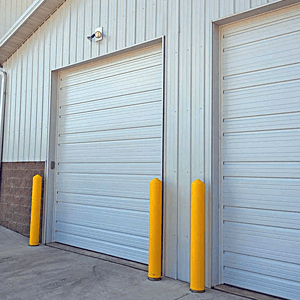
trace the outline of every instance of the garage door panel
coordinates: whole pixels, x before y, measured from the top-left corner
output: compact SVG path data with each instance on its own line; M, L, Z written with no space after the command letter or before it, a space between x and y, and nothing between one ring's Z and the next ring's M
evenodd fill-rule
M125 246L132 247L148 251L148 238L146 237L139 236L122 233L114 232L110 230L109 231L101 229L89 227L88 231L86 230L86 226L83 226L72 224L61 222L56 223L56 230L61 233L74 235L102 241L104 242L117 244L121 246Z
M160 60L162 59L161 54L161 45L154 45L146 48L142 48L133 52L135 53L132 55L129 53L119 53L117 59L115 55L106 58L102 57L101 63L97 63L94 61L90 62L86 62L84 69L81 65L73 68L71 73L69 70L61 70L61 77L62 81L66 80L79 78L81 76L85 76L91 72L101 72L102 69L106 69L110 67L119 66L123 63L129 63L133 61L139 60L143 61L144 60L160 54Z
M286 114L265 116L249 117L225 120L223 125L224 133L234 133L256 131L269 131L273 130L294 129L300 129L300 113L295 113L291 114Z
M300 29L299 20L299 15L290 18L272 22L260 26L249 28L248 30L237 32L233 34L224 33L223 44L224 48L236 47L248 43L254 43L260 40L269 39L274 38L280 35L287 35L295 31Z
M225 206L223 210L223 221L242 223L259 225L280 227L283 228L296 229L300 230L300 214L293 212L276 211L259 209L256 208L254 209L239 207L231 207ZM241 198L243 197L241 194Z
M63 203L72 204L85 205L93 207L99 207L112 208L124 210L129 210L145 212L149 212L149 203L148 199L141 199L125 197L117 197L105 196L82 194L77 194L65 192L59 192L59 196L58 198L59 202Z
M101 98L100 94L98 100L90 101L83 101L85 102L69 105L65 105L60 107L60 115L74 114L87 112L99 110L109 109L126 106L155 102L162 101L162 91L160 87L159 89L146 91L142 91L138 93L134 94L130 94L123 96L116 97L110 98Z
M249 88L254 86L265 85L271 85L278 83L286 81L299 80L300 78L299 74L300 72L300 63L295 65L291 65L279 67L272 69L266 69L255 72L245 73L238 75L228 76L224 76L223 85L224 90L231 90L236 89Z
M272 195L270 196L295 197L299 196L300 190L300 180L298 179L288 180L290 179L279 179L257 178L238 178L240 177L231 178L225 177L223 181L223 192L228 193L237 191L237 194L242 193L252 193L253 195L256 193L265 196Z
M94 143L84 143L66 144L62 144L59 146L58 153L60 156L60 162L80 162L84 163L89 162L101 163L110 162L112 163L117 162L153 162L157 163L160 159L162 148L160 139L156 138L157 139L146 139L123 141L113 141Z
M226 265L231 268L238 270L242 270L255 273L263 274L284 279L289 280L296 281L300 280L299 273L300 275L300 265L291 264L279 261L271 260L257 257L238 254L235 253L225 252L223 258Z
M292 299L297 299L300 292L299 283L294 281L286 280L279 278L268 276L263 275L255 273L229 268L224 268L224 274L228 280L228 284L237 285L243 288L253 290L253 286L255 286L255 291L271 294L272 295L276 291L277 296Z
M148 263L148 251L136 248L120 245L113 243L109 243L98 240L83 237L74 235L66 234L61 232L57 232L56 239L59 242L73 246L99 252L99 248L104 253L114 256L122 257L122 258L139 262L146 264Z
M265 193L262 195L257 192L253 193L253 189L245 189L234 192L224 192L223 197L223 202L225 206L242 207L248 208L263 209L270 209L278 211L300 212L300 207L299 200L298 196L286 196L289 202L287 203L282 201L285 196L276 194L277 195L271 194L267 194ZM242 197L240 196L242 193Z
M272 68L288 64L293 64L296 62L300 62L299 51L297 46L300 42L300 31L295 33L278 37L271 40L263 40L254 44L247 44L237 48L230 49L224 52L224 61L227 61L223 66L223 73L225 76L230 75L256 71L268 68ZM279 56L274 62L274 58L275 54ZM289 49L289 51L285 50Z
M103 99L111 99L112 103L114 102L114 98L117 98L116 101L123 96L123 100L127 95L136 95L134 94L140 95L149 91L158 90L162 87L160 85L159 87L156 81L148 82L147 86L141 86L134 84L129 85L129 84L123 86L117 89L106 89L100 93L93 93L84 91L80 91L75 95L69 98L66 98L64 102L61 104L62 110L65 106L72 105L80 105L85 102L101 101ZM76 109L76 107L73 108Z
M121 175L101 174L97 175L91 174L80 174L60 173L58 177L57 191L59 192L80 193L90 195L121 197L125 195L130 198L145 199L149 199L149 183L154 177L150 175Z
M277 239L281 238L282 242L285 243L285 241L290 241L292 237L296 241L300 242L300 234L299 230L289 229L285 229L278 227L263 226L257 225L240 223L230 222L226 222L226 229L229 231L227 232L231 231L242 235L243 233L246 239L249 236L255 236L268 237L276 240ZM238 253L237 251L233 251L231 252ZM255 246L256 246L260 244L255 244ZM254 256L258 256L260 255L256 255Z
M250 30L254 27L260 27L272 23L279 21L281 22L286 19L290 19L291 18L296 17L300 14L299 13L296 8L292 6L284 9L284 12L278 14L278 11L270 12L263 15L263 19L260 15L256 17L252 17L250 22L240 22L236 23L228 24L228 26L224 27L223 32L225 36L233 35L242 31L245 31Z
M262 86L239 90L235 90L227 92L224 92L223 99L223 115L224 119L252 116L288 113L300 111L300 104L299 100L300 94L299 81L294 81L290 82L285 82L272 85L271 90L269 86Z
M61 144L82 143L93 142L116 141L121 140L130 140L139 139L141 136L144 139L157 138L161 137L161 125L149 125L151 126L144 127L120 129L108 130L97 131L91 132L82 132L67 134L60 134L58 138L58 143Z
M162 107L161 102L151 103L126 107L110 109L71 115L62 116L59 120L59 134L66 133L75 133L79 132L103 130L118 129L158 125L162 125L161 111ZM99 126L99 120L101 120L101 126Z
M162 171L162 167L160 162L143 163L137 162L139 163L133 162L111 163L107 162L101 163L84 163L60 163L58 166L58 173L72 173L95 174L122 174L127 175L125 174L132 175L151 175L155 177L159 177Z
M298 139L300 130L279 130L277 131L273 131L249 133L231 134L226 134L223 138L223 153L224 161L286 161L293 162L291 161L300 162L300 140Z
M151 55L121 62L116 64L112 64L91 70L88 72L83 73L74 75L69 77L62 77L62 80L60 82L60 88L63 88L73 86L81 85L86 83L90 83L95 81L104 79L109 78L113 79L114 76L121 76L122 74L126 74L126 76L132 72L139 71L143 69L152 68L155 66L161 67L161 53L155 53Z
M99 98L99 94L103 97L113 97L120 96L126 94L139 92L143 90L148 90L157 88L161 87L161 77L162 67L160 66L149 68L149 69L132 72L128 74L117 76L111 78L103 79L87 83L66 88L60 90L61 105L64 105L77 103L88 95L87 102L91 99L95 99ZM105 87L105 89L101 89L101 87Z
M260 162L254 162L250 163L246 162L242 162L238 163L224 163L223 168L223 175L227 177L251 177L262 178L266 177L271 178L300 178L300 163L280 162L274 163L276 162L270 162L266 163Z
M234 223L237 227L241 226L239 231L235 227L231 226L231 222L225 222L224 225L223 251L225 251L246 255L281 261L289 263L298 263L300 256L299 250L300 244L299 236L297 239L297 230L294 230L295 234L294 240L282 239L281 236L277 236L273 235L271 230L271 235L268 234L270 230L268 226L261 226L257 225L255 226L261 230L256 232L246 231L242 232L241 230L244 224ZM283 229L280 233L284 233Z
M117 209L89 206L84 207L82 206L73 204L58 202L57 205L57 222L71 223L72 224L88 227L101 229L105 230L109 230L114 232L148 237L148 222L145 222L145 214L148 218L148 213L136 211L128 211L127 210L125 214L124 211Z

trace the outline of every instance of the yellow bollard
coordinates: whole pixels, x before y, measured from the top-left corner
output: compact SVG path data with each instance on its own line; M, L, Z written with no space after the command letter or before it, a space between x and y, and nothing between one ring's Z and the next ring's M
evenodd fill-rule
M205 292L205 184L197 178L191 185L191 233L190 256L190 290L193 292L200 293Z
M31 216L30 231L29 246L38 246L39 244L39 238L40 220L41 198L42 182L42 178L40 175L36 175L33 177L32 194Z
M150 183L150 206L149 229L149 254L148 275L148 279L151 280L156 281L161 279L161 251L162 229L162 181L156 178L154 178Z

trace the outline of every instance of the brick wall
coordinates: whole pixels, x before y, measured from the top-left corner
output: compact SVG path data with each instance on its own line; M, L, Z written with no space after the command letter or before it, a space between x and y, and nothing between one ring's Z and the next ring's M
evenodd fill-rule
M25 236L29 237L30 225L31 204L32 188L32 177L37 174L41 175L44 178L45 162L25 162L7 163L3 162L2 165L1 181L0 204L0 224L5 227L15 231ZM40 223L42 227L43 189L42 188L41 222ZM42 230L40 230L40 242L41 238ZM43 187L44 185L44 181L43 179Z

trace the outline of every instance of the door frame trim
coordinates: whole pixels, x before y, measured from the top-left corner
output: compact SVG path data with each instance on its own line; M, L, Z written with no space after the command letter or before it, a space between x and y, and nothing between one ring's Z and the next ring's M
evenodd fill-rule
M211 165L212 190L211 191L211 237L211 286L213 287L223 283L222 260L223 253L222 240L222 224L223 220L222 213L222 200L221 193L222 189L221 184L222 180L221 171L221 136L222 131L221 124L221 106L222 102L221 75L222 62L221 57L221 43L222 39L221 34L221 29L225 26L254 17L257 17L262 14L270 13L295 6L299 4L300 0L285 0L267 4L260 7L243 12L231 15L227 17L212 21L212 52L211 56L212 62L212 108L211 137L212 152Z
M55 198L56 200L55 190L56 180L55 171L57 167L56 154L56 150L57 132L58 128L57 123L58 102L59 98L58 92L59 80L59 72L80 67L82 67L87 64L98 63L102 60L131 52L137 50L161 44L162 58L162 104L162 170L162 179L165 183L164 176L164 134L165 96L165 37L163 36L141 43L137 44L90 59L86 60L63 67L54 69L51 70L51 94L49 104L48 127L47 155L45 164L44 187L43 222L42 243L46 244L55 242ZM54 169L51 169L51 164L53 168L53 161L54 163Z

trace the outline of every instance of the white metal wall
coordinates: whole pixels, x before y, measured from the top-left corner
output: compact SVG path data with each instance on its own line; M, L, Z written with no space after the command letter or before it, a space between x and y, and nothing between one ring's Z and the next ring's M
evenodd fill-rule
M206 179L206 197L210 200L210 180L211 174L210 165L205 169L205 161L209 161L211 157L210 144L205 145L204 122L210 122L212 107L211 100L212 46L212 20L275 1L223 0L77 0L67 0L3 66L8 73L8 89L5 126L4 161L10 162L19 161L45 161L46 155L50 91L50 70L97 56L163 35L166 36L166 88L165 169L165 228L164 267L165 275L189 281L189 226L190 222L189 205L190 184L195 178ZM104 40L100 43L92 43L85 38L100 24L104 29ZM210 245L206 242L206 262L210 260ZM206 268L207 285L210 285L210 269ZM205 208L210 211L210 201ZM210 236L209 227L206 236Z
M0 41L2 38L6 33L14 24L18 19L35 0L0 0Z

